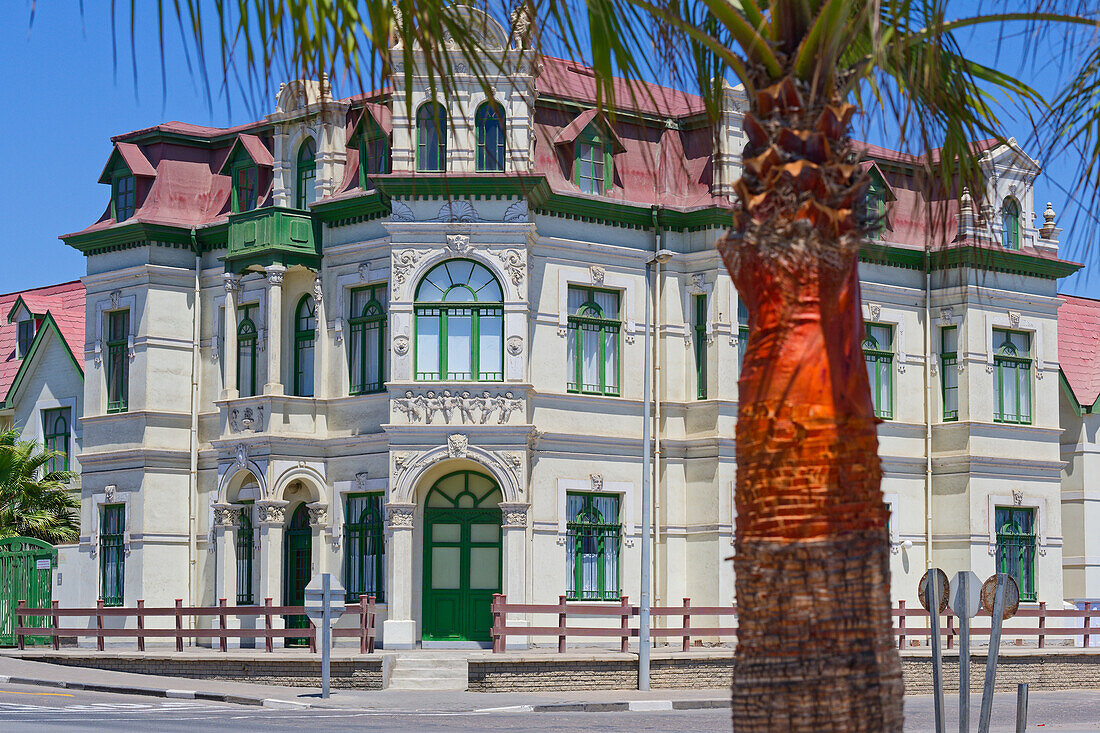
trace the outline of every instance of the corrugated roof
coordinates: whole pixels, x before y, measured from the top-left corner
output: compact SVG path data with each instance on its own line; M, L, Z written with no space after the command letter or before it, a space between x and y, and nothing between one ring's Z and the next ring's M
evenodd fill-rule
M48 312L56 323L67 344L79 363L83 362L86 299L84 286L79 280L60 284L0 295L0 312L7 314L17 299L22 298L32 312L42 315ZM18 324L9 322L3 317L0 321L0 400L5 398L22 363L22 359L18 353Z
M1083 406L1092 406L1100 395L1100 300L1064 295L1060 295L1065 302L1060 306L1058 313L1058 354L1062 371L1079 404Z

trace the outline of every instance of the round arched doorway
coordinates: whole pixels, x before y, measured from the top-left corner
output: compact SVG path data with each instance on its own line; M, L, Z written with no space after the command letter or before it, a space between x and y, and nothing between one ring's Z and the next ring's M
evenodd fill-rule
M424 512L423 635L424 640L490 641L492 595L500 592L502 569L501 533L502 514L498 503L502 501L501 489L491 477L472 471L457 471L439 478L426 495Z
M284 605L293 606L304 606L304 590L310 579L312 559L312 534L306 505L302 502L295 510L285 532L284 541ZM309 618L303 615L285 616L286 628L297 629L305 629L309 627ZM308 646L308 638L286 638L286 646Z

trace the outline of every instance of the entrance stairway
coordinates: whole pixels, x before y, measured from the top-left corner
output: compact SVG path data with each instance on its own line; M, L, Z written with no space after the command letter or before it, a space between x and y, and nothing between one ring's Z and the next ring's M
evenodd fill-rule
M439 654L416 651L396 654L388 685L388 689L411 690L466 690L468 685L468 666L465 654Z

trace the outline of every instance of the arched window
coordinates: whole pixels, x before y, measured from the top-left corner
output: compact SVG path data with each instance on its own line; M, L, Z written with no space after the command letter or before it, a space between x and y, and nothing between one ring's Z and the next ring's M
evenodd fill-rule
M475 120L477 143L476 166L478 171L503 171L505 166L505 117L503 108L497 103L486 102L479 107L475 116Z
M56 453L47 463L47 472L64 471L69 471L69 449L71 436L70 427L70 408L66 407L43 411L44 441L44 449Z
M1007 249L1016 250L1020 248L1020 208L1018 203L1013 197L1009 197L1004 200L1002 211L1002 246Z
M503 294L500 284L485 266L469 260L450 260L433 267L421 281L416 291L416 362L415 375L417 380L450 380L501 381L503 377Z
M620 336L622 324L620 310L620 294L616 291L576 286L570 286L567 293L568 325L567 358L570 371L566 391L615 396L620 395Z
M384 386L385 331L386 321L386 285L378 285L351 291L351 316L349 320L351 329L350 348L350 393L356 395L382 391Z
M316 201L316 148L313 139L309 138L300 146L297 157L296 193L295 204L298 209L307 209L310 204Z
M993 342L998 345L994 356L995 384L996 390L994 408L994 422L1002 422L1026 424L1031 423L1031 337L1028 333L996 329L992 329Z
M417 113L417 170L422 171L442 171L446 170L447 146L447 113L441 104L426 101L419 109Z
M311 295L304 295L299 302L295 314L293 395L310 397L314 396L314 355L317 323L315 303Z
M251 311L257 306L253 305L246 305L239 308L239 322L237 334L237 388L241 397L253 396L257 394L257 329L251 317Z
M237 596L237 605L252 605L255 601L253 578L254 556L254 531L252 519L253 506L250 500L246 505L240 508L240 523L237 534L236 544L237 576L236 580Z

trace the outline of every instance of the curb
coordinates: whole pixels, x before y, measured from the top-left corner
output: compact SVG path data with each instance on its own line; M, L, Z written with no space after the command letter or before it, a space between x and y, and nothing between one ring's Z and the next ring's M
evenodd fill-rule
M537 705L520 705L479 709L475 711L480 713L497 712L581 712L589 713L610 712L649 712L709 709L730 709L730 701L727 697L715 699L685 700L643 700L589 703L556 703Z
M190 699L278 709L299 709L312 707L311 703L243 696L224 693L215 693L190 690L151 688L93 683L82 683L8 676L0 675L0 683L39 686L76 690L179 699Z

